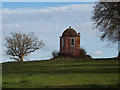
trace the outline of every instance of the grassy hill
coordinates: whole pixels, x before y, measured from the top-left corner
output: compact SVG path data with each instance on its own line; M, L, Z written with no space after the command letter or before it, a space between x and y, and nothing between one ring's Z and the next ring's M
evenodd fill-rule
M116 59L86 59L73 59L65 58L67 59L62 59L46 60L38 61L20 62L11 62L3 63L2 66L2 80L2 87L5 88L102 88L100 87L107 88L117 88L118 86L118 60Z

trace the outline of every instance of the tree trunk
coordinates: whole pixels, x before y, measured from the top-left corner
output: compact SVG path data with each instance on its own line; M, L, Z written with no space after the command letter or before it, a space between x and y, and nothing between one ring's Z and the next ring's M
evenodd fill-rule
M21 62L23 61L23 55L22 55L19 57Z

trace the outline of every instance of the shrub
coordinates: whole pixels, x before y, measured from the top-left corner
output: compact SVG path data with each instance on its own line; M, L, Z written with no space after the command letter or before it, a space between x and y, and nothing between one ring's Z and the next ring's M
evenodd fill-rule
M71 54L67 54L59 52L58 55L58 57L71 57L72 55Z
M88 56L86 52L85 49L81 48L80 48L80 54L79 58L92 58L89 54Z
M58 57L58 53L60 53L56 50L55 49L52 53L53 58L57 58Z
M81 48L80 49L80 56L86 56L86 53L85 49Z
M80 49L80 55L77 57L76 57L72 55L70 54L72 53L67 54L59 52L55 50L52 52L53 59L56 58L63 58L67 57L74 58L91 58L91 56L89 54L88 56L85 50L86 49L80 48Z

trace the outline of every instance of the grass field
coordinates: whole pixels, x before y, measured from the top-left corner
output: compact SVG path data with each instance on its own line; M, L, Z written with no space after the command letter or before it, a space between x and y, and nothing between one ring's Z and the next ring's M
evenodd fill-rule
M69 59L62 59L46 60L38 61L20 62L11 62L3 63L2 70L2 87L5 88L102 88L117 88L118 86L118 60L116 59L92 59L88 60L84 59L71 59L67 58Z

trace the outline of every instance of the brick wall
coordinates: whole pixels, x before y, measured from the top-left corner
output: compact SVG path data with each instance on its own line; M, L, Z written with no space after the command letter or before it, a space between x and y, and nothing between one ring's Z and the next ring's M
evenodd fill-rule
M80 37L60 37L60 52L66 54L71 54L71 55L76 57L80 55ZM71 38L75 38L75 45L73 46L71 46ZM64 39L64 46L62 46L62 39ZM74 53L71 52L74 50Z

